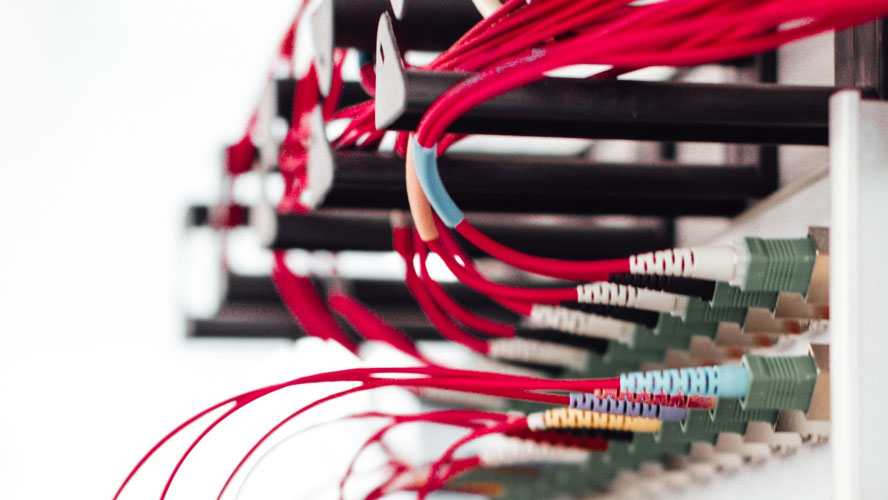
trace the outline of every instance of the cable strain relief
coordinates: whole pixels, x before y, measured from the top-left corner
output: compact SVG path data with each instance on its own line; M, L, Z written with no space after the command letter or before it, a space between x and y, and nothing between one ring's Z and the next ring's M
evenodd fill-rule
M654 403L639 401L634 402L623 399L616 399L609 397L599 397L589 393L570 393L570 408L605 413L648 418L653 418L661 420L683 420L687 414L687 409L673 406L666 406Z
M651 311L610 305L596 304L576 304L569 307L586 313L609 317L620 320L643 325L652 328L656 325L659 319L659 313L655 311Z
M546 430L547 428L545 421L543 412L534 412L527 415L527 424L529 430L536 431Z
M652 274L619 273L621 274L610 274L609 281L614 283L633 286L639 288L651 289L696 297L706 300L710 300L712 298L716 282L690 278Z
M609 343L608 339L585 336L564 332L550 328L536 328L529 326L518 326L515 331L515 337L520 338L545 342L549 342L557 344L581 348L591 352L600 353L604 353L608 349Z
M725 365L721 366L697 367L656 371L623 373L620 377L620 393L640 393L676 395L711 397L742 397L746 395L750 379L749 375L745 367L740 365Z
M678 315L684 312L688 297L681 295L607 282L593 282L577 285L577 302L581 304L595 304L625 307L641 309L650 311L665 312Z
M605 339L609 339L626 344L631 342L635 327L633 323L585 313L581 311L558 306L553 306L534 304L531 310L530 320L532 324L572 334Z
M653 274L716 281L729 281L735 279L737 268L738 256L733 246L727 245L701 247L667 249L630 256L629 261L631 274Z

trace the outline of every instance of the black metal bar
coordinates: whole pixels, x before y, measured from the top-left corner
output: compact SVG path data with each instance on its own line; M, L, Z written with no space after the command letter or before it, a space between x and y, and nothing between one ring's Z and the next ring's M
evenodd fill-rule
M598 163L585 158L481 155L448 155L439 159L442 178L453 198L464 211L524 214L679 216L684 215L733 216L747 208L747 200L769 194L775 179L765 182L761 177L766 174L776 176L776 151L772 151L772 167L764 171L755 165L682 165L667 161L644 164ZM314 144L309 162L324 162L327 169L333 169L332 185L317 209L408 210L404 173L404 160L392 153L339 150L316 155Z
M370 307L408 307L416 304L402 280L353 279L345 280L336 278L314 278L315 284L323 293L338 287L344 287L350 295ZM227 272L223 279L223 304L261 304L281 305L277 290L269 276L254 276ZM459 302L475 307L493 306L493 302L485 296L474 291L458 283L441 283L447 292Z
M554 258L581 259L611 258L668 247L673 243L667 231L661 226L650 224L635 226L621 226L593 225L590 219L575 217L558 218L548 217L525 217L508 222L492 217L470 216L469 220L473 221L479 229L492 238L520 251ZM297 248L334 251L347 250L392 251L390 219L385 213L348 213L326 212L300 215L274 215L274 227L259 229L270 248L280 249ZM466 250L473 256L484 255L463 240Z
M740 166L676 165L669 162L643 165L627 164L604 164L581 158L462 155L448 155L439 159L442 178L455 202L466 212L495 212L594 215L610 214L667 216L686 215L734 216L746 208L746 199L761 195L761 183L757 166ZM331 151L334 183L321 205L328 208L407 209L407 198L403 179L404 160L393 154L352 151Z
M222 204L212 207L205 205L192 205L188 207L186 211L185 222L186 227L190 228L211 225L215 227L233 227L245 225L249 219L250 213L250 207L232 203L228 204Z
M191 205L186 209L185 224L188 228L208 225L210 217L210 207L206 205Z
M825 145L827 141L827 100L833 89L801 86L702 84L667 82L639 82L548 78L484 102L455 121L447 130L456 133L491 134L677 141ZM463 74L407 70L400 84L377 80L377 127L392 130L414 130L423 114L440 94L467 77ZM405 99L397 103L385 89L390 85L406 85Z
M344 286L350 295L370 308L383 310L395 308L415 308L416 303L403 281L391 280L352 279L345 281ZM503 310L487 297L459 283L446 283L440 283L449 294L458 302L469 307L483 315L490 314L498 317L515 319L512 315L503 316L496 310ZM342 282L335 283L331 280L327 280L320 285L326 292L334 286L343 286Z
M300 339L307 336L297 323L291 320L258 320L223 318L218 316L210 318L190 318L186 320L186 336L193 338L274 338ZM516 333L517 337L577 347L600 353L606 352L610 342L603 339L573 335L546 329L519 328ZM412 341L446 341L434 327L427 323L416 322L414 323L398 323L393 325ZM355 341L362 342L361 338L355 336ZM538 364L533 368L541 368Z
M632 225L611 224L586 217L538 216L500 216L476 213L468 216L474 223L493 237L528 253L544 253L554 258L579 259L616 257L625 253L637 253L671 247L675 242L668 221L641 221ZM376 211L316 211L308 214L274 215L270 227L260 227L269 247L277 249L338 250L392 251L389 214ZM189 227L208 225L210 208L201 204L189 207L186 219ZM486 255L458 236L470 255L476 257ZM233 280L246 280L251 278L234 276Z
M777 190L780 185L779 162L779 151L776 145L765 144L758 147L759 195L765 196ZM759 82L774 84L778 83L778 51L769 51L755 56L755 71Z
M461 133L628 139L780 144L828 144L828 99L834 89L830 87L791 86L758 84L748 85L704 84L558 78L546 78L486 101L463 115L448 128L448 132ZM429 106L445 91L470 75L465 73L448 73L404 69L389 21L383 16L378 34L377 52L376 124L379 129L414 130Z
M296 85L297 80L293 78L283 78L275 80L276 94L277 92L276 104L277 108L276 112L277 116L290 122L292 116ZM343 83L342 92L337 107L340 109L371 99L359 82L347 81Z
M378 20L381 14L392 15L390 0L324 0L312 14L310 20L313 37L313 59L317 70L322 92L326 95L331 81L333 48L353 48L372 54L374 50ZM460 0L424 0L404 6L404 21L396 23L394 30L405 50L442 51L449 47L482 18L471 3Z
M381 317L398 327L427 324L426 318L417 307L413 297L402 281L390 280L343 280L335 278L315 278L315 284L322 293L329 293L332 289L342 288ZM222 304L216 319L228 320L233 319L241 320L253 318L265 321L288 321L289 314L284 307L270 278L261 276L246 276L228 273L226 277ZM442 283L446 291L457 301L484 317L499 321L515 324L520 318L500 307L488 298L458 283ZM572 307L594 314L642 324L653 328L659 318L659 313L628 308L587 304ZM591 348L589 339L546 329L519 328L519 336L523 337ZM604 350L606 341L592 343ZM679 284L690 280L669 278ZM640 279L645 280L647 275L641 275Z
M888 20L882 19L848 29L835 34L835 82L837 87L854 87L860 89L864 96L872 98L888 99L888 31Z
M440 51L447 49L470 28L482 19L476 8L469 2L461 0L422 0L418 1L407 1L399 5L400 18L398 22L394 23L394 30L402 46L407 50ZM390 0L327 0L318 9L332 9L332 26L319 23L326 22L329 17L323 16L312 16L312 30L321 30L330 29L334 47L354 48L374 53L378 19L382 13L393 13Z
M215 318L203 319L189 318L186 322L186 336L200 338L282 338L297 339L305 337L304 333L294 321L284 322L262 322L247 320L224 320Z
M204 338L278 338L299 339L307 336L295 321L263 321L240 319L222 319L215 317L206 319L189 318L186 323L186 333L187 337ZM400 325L399 329L413 341L443 340L441 336L429 325Z
M545 214L547 206L534 200L538 196L574 197L574 201L581 201L594 205L597 198L648 197L657 200L692 199L742 199L756 197L758 190L758 178L755 166L699 165L682 165L669 162L643 164L603 163L584 158L565 157L515 156L453 154L440 157L439 162L442 179L453 197L476 195L505 196L512 195L522 197L525 207L518 212L536 211ZM333 155L334 171L333 190L396 191L406 198L404 184L404 160L393 153L373 153L358 151L335 151ZM504 207L496 212L511 211ZM590 213L581 209L578 213Z
M223 274L222 291L222 303L267 303L280 304L281 302L279 294L273 282L269 276L265 275L244 275L228 271Z

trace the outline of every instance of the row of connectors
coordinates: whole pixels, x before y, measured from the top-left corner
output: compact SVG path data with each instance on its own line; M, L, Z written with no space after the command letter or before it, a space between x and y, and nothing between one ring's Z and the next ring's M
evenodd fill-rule
M745 278L735 286L723 281L716 283L708 300L689 296L679 310L662 315L654 328L636 327L635 345L643 346L653 342L652 338L664 335L682 342L686 336L714 336L722 323L737 323L745 334L796 334L808 327L808 321L828 319L829 313L828 299L829 273L828 228L810 228L808 238L781 239L745 238L738 259L745 262L745 270L737 273Z
M711 409L687 409L683 420L663 420L657 432L635 432L627 439L612 440L607 451L590 455L586 463L578 466L543 467L531 478L509 478L504 500L543 500L555 492L562 496L588 495L607 485L619 484L619 478L633 473L644 467L661 467L665 463L693 468L697 474L712 474L719 470L736 468L745 462L765 460L773 451L792 450L805 441L818 442L829 436L829 363L827 346L813 345L809 356L781 357L745 356L742 365L749 375L744 397L719 397ZM590 395L585 397L573 396L576 405L595 404L602 410L623 408ZM658 375L630 374L637 384L655 384ZM706 393L718 390L705 388ZM704 370L700 374L713 374Z
M587 495L608 484L616 491L637 484L638 469L662 470L665 462L673 469L678 464L698 475L710 475L719 470L736 468L745 462L765 460L773 451L792 449L804 441L819 442L829 436L829 393L828 348L813 345L811 358L791 358L744 356L743 363L750 378L743 398L719 397L711 410L688 409L682 421L663 421L657 433L634 433L629 441L612 441L608 452L593 454L582 467L542 468L538 478L514 484L504 498L541 500L557 491L560 495ZM759 334L758 342L766 342L772 334L799 333L809 320L828 319L828 231L812 230L809 238L797 240L762 240L750 238L745 241L748 262L744 281L736 286L717 282L710 300L691 299L682 315L661 314L655 328L637 327L630 345L612 343L604 355L593 356L588 370L604 376L656 360L666 349L691 351L699 339L742 341ZM694 384L708 395L715 389L705 387L714 370L693 369L700 378L682 377L681 371L628 374L625 380L636 389L663 389L664 379ZM678 471L662 478L683 476Z
M810 320L828 319L828 229L810 229L808 238L775 240L746 237L743 255L748 264L743 274L747 279L739 286L733 286L725 282L716 282L708 300L692 297L683 297L677 311L661 312L654 326L636 325L627 343L632 348L641 351L640 359L647 357L644 353L669 349L688 350L693 337L716 338L720 331L738 331L750 339L750 343L773 342L773 335L801 333L808 328ZM622 285L613 285L621 288L632 288Z
M762 341L780 334L798 334L808 329L811 320L828 319L828 229L813 228L807 238L789 239L745 238L742 245L665 251L637 259L635 273L695 274L695 268L709 279L713 276L729 277L733 284L723 281L714 283L704 299L617 283L596 282L578 286L580 302L605 306L605 310L580 311L558 306L535 306L531 315L531 324L575 334L612 340L643 350L687 349L693 337L715 338L721 329L736 330ZM612 306L626 306L645 311L647 320L624 318ZM642 261L650 263L655 269L639 265ZM716 269L733 269L720 275Z

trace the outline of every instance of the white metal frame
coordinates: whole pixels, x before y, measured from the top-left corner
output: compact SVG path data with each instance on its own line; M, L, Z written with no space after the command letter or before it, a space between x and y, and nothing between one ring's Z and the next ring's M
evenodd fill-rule
M883 314L888 303L885 287L888 277L885 254L888 249L888 102L863 100L856 90L845 90L834 95L830 104L830 137L832 210L830 254L831 266L831 397L833 436L833 497L837 499L880 499L888 497L884 466L888 460L888 435L883 428L888 404L882 391L888 346Z

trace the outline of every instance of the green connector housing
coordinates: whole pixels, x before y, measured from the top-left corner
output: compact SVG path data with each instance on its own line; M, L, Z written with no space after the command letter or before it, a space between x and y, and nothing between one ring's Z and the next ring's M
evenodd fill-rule
M747 237L744 241L749 258L746 275L741 290L746 291L795 292L805 295L809 287L816 257L816 249L813 241L809 238L791 239L766 239Z
M738 308L764 308L772 311L776 308L778 296L778 292L762 291L742 291L739 287L735 287L725 282L716 282L712 300L709 302L712 307L719 308L725 307Z
M667 336L681 335L698 336L703 336L709 338L714 338L718 329L718 322L685 322L680 318L672 316L666 313L661 313L657 325L653 330L656 335Z
M747 422L741 421L725 421L721 420L717 421L712 418L709 410L699 409L689 409L685 420L681 422L681 428L683 433L688 436L693 437L700 436L704 439L713 433L717 434L722 432L745 433Z
M502 483L505 488L503 494L497 498L501 500L545 500L554 496L554 492L561 491L584 491L590 487L584 477L585 468L577 466L565 466L561 467L545 466L539 469L539 473L533 475L504 477L492 478L484 482L492 481ZM466 476L459 476L460 484L464 477L470 482L472 478Z
M718 436L718 432L712 432L708 433L702 432L686 433L683 431L681 422L675 421L663 421L661 425L660 431L655 434L655 439L661 443L683 443L688 444L692 442L706 442L712 444L716 443Z
M761 422L776 423L779 412L778 410L749 410L743 409L739 398L718 398L714 407L710 412L712 420L718 422Z
M607 350L602 359L608 363L616 363L628 361L639 363L646 362L661 361L665 353L665 349L636 349L626 345L615 342L610 342Z
M742 409L747 410L769 409L774 410L788 410L793 409L807 411L810 406L818 373L815 361L812 356L791 356L769 357L748 354L743 356L742 363L749 373L749 382L747 394L741 401Z
M614 470L630 469L634 469L640 461L632 452L630 448L630 442L626 441L614 441L609 444L609 448L603 458L603 463L607 466Z
M656 440L656 435L652 433L636 433L631 443L630 449L635 456L643 461L660 460L670 455L685 455L689 453L691 444L689 442L669 441L660 442Z
M687 323L711 323L728 322L742 324L746 316L747 308L743 307L713 307L707 302L695 297L689 298L687 308L682 318Z
M503 482L505 489L504 494L497 498L501 500L543 500L559 497L579 497L593 492L606 486L615 479L618 473L625 470L636 470L643 462L662 462L666 457L676 455L681 456L690 453L691 443L687 441L676 441L662 442L656 439L656 434L646 433L635 433L630 441L612 441L607 452L591 454L586 462L579 466L568 465L546 466L539 468L537 473L525 475L508 474L494 470L487 474L474 471L460 477L456 483L476 481L492 481Z
M590 456L586 463L582 468L583 479L589 481L599 480L600 481L609 481L614 477L615 471L610 462L608 452L603 453L596 453Z
M639 324L635 330L631 347L635 349L655 349L659 350L674 349L685 350L689 349L691 341L691 336L684 332L677 332L665 335L658 335L652 330Z

